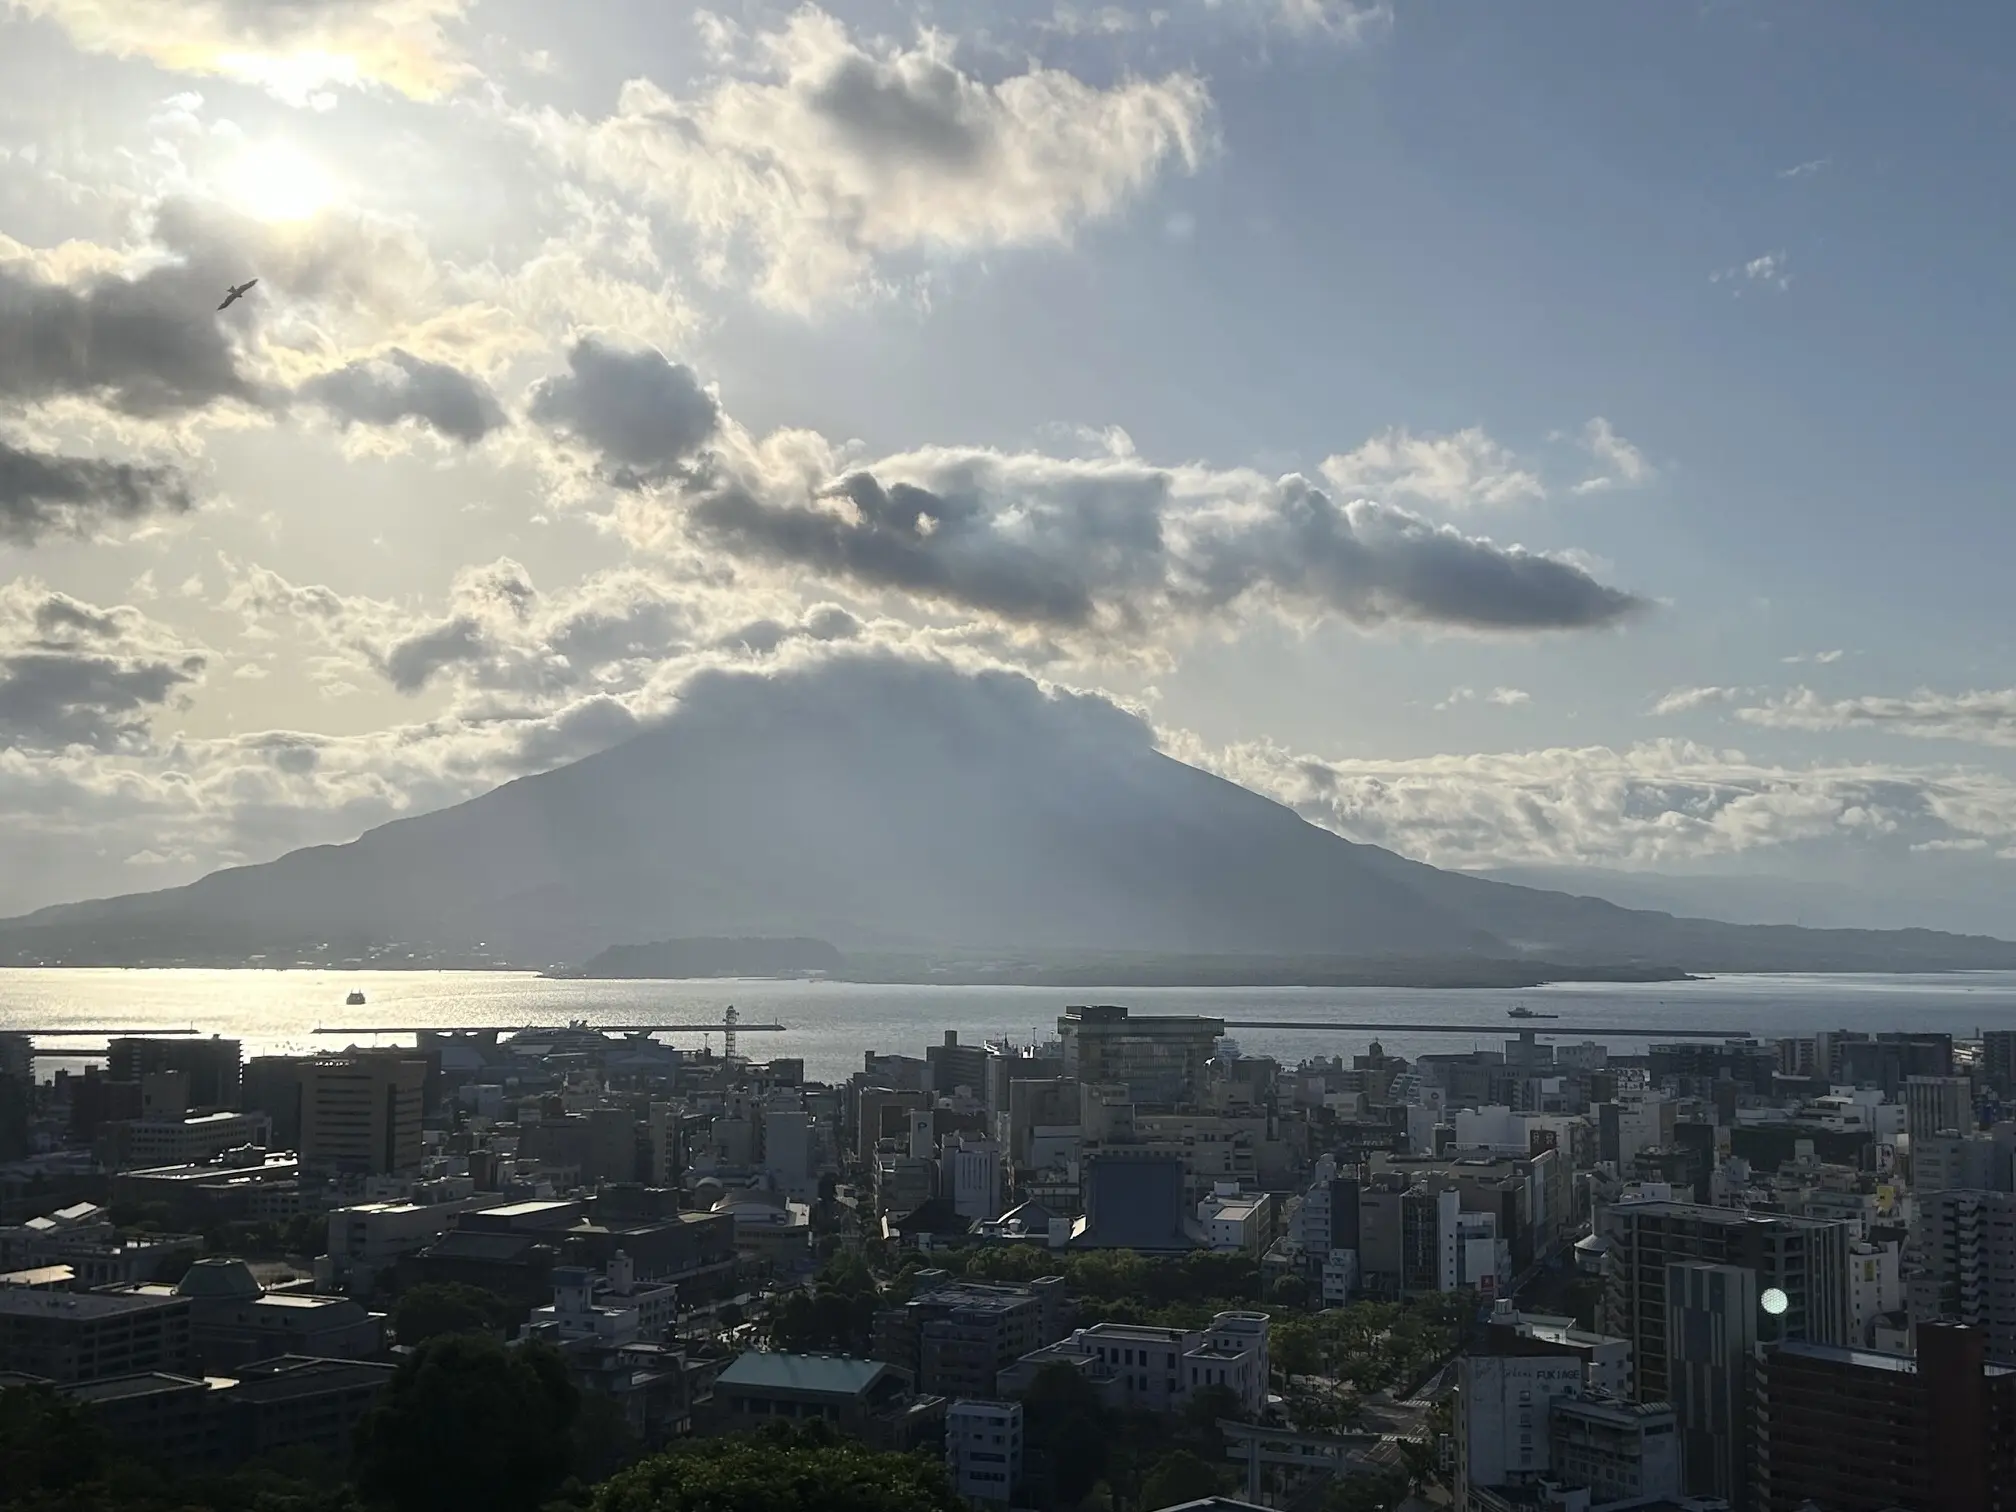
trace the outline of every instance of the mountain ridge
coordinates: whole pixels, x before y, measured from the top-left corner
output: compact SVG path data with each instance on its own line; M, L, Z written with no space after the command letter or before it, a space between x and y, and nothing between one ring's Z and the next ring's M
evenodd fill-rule
M667 722L571 765L516 779L459 805L382 824L351 841L213 873L181 888L61 905L0 923L0 958L94 964L212 955L282 957L307 945L347 959L417 942L503 964L581 963L603 949L680 938L803 938L830 941L845 953L974 950L1052 958L1093 954L1496 961L1686 971L2016 969L2016 943L1928 931L1814 931L1683 918L1441 870L1312 826L1285 806L1158 752L1144 722L1099 697L1044 689L1017 673L976 673L899 657L852 655L769 676L710 672L691 682Z

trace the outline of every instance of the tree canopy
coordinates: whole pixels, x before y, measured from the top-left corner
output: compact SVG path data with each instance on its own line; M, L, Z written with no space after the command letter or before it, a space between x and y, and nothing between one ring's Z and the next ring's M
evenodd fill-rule
M911 1455L874 1452L854 1443L739 1437L698 1442L636 1464L598 1487L591 1501L592 1512L965 1512L939 1464Z
M461 1283L421 1283L404 1292L393 1306L391 1318L397 1343L415 1347L443 1334L492 1332L504 1323L502 1303L493 1293Z
M578 1394L559 1355L541 1344L510 1348L483 1334L443 1334L422 1345L400 1367L373 1410L358 1427L357 1481L366 1497L387 1504L398 1512L435 1512L446 1506L483 1506L487 1512L535 1512L568 1476L573 1460L572 1429L579 1412Z

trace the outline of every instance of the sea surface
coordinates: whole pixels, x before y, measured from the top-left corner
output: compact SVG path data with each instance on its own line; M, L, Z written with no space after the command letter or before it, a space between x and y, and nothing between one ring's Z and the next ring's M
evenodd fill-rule
M0 1029L188 1029L242 1039L247 1056L411 1041L383 1032L318 1034L317 1028L381 1030L386 1027L689 1022L717 1023L732 1004L745 1024L779 1022L783 1032L743 1032L741 1053L802 1057L808 1077L838 1081L860 1067L865 1050L917 1054L952 1030L967 1044L1002 1036L1024 1043L1054 1038L1056 1019L1070 1003L1119 1002L1141 1013L1197 1013L1237 1020L1473 1026L1471 1032L1429 1034L1401 1030L1227 1029L1247 1053L1271 1055L1289 1064L1312 1056L1362 1053L1372 1037L1396 1055L1498 1047L1522 1026L1506 1016L1518 1004L1560 1017L1524 1026L1573 1041L1594 1040L1626 1054L1647 1040L1605 1036L1605 1028L1703 1029L1772 1038L1832 1030L1932 1029L1970 1037L1983 1028L2016 1028L2016 972L1927 975L1759 975L1648 984L1566 984L1522 990L1342 988L1186 989L903 986L774 980L642 981L551 980L513 972L350 972L287 970L0 969ZM88 1058L103 1041L52 1040L40 1070ZM686 1032L663 1036L676 1045L721 1049L719 1033ZM366 994L365 1007L344 1006L353 989Z

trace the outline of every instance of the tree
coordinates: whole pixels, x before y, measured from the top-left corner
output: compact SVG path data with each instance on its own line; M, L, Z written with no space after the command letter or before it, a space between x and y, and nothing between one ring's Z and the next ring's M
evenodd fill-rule
M1022 1401L1028 1447L1047 1458L1056 1503L1075 1504L1082 1500L1107 1473L1110 1442L1107 1414L1095 1388L1073 1367L1058 1362L1038 1369Z
M1283 1306L1299 1309L1307 1308L1310 1297L1309 1284L1304 1278L1291 1273L1278 1276L1268 1289L1271 1300Z
M483 1334L451 1333L432 1338L404 1361L357 1433L357 1481L365 1495L400 1512L436 1512L445 1506L482 1506L489 1512L535 1512L565 1479L572 1465L572 1430L579 1411L579 1397L558 1354L542 1344L510 1348Z
M443 1335L462 1333L488 1333L501 1325L499 1301L489 1292L460 1282L424 1283L409 1289L394 1305L391 1318L398 1344L416 1346Z
M591 1504L593 1512L683 1512L700 1507L709 1512L965 1512L938 1463L910 1455L875 1452L853 1443L824 1443L780 1435L705 1440L641 1462L598 1487Z
M0 1505L26 1504L40 1495L67 1492L96 1479L104 1471L108 1447L90 1407L49 1387L37 1385L0 1390Z
M1142 1480L1138 1504L1143 1512L1152 1512L1224 1492L1229 1478L1220 1469L1187 1449L1178 1449L1160 1458Z

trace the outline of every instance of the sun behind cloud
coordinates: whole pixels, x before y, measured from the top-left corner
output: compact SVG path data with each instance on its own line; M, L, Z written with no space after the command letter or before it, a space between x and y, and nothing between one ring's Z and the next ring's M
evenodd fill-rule
M305 221L330 204L337 192L334 178L318 160L287 141L271 140L249 145L224 167L220 186L226 199L237 209L257 219L270 222Z

